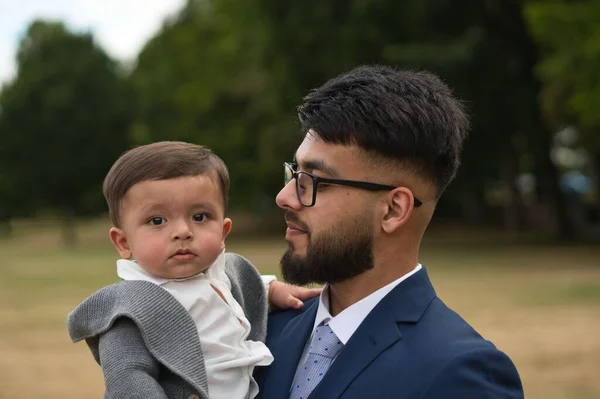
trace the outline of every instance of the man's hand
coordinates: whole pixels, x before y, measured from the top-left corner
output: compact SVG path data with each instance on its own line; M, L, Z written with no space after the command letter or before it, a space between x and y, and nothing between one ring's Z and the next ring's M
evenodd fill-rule
M286 309L290 308L299 309L303 307L303 302L320 294L322 290L321 288L306 288L292 285L277 281L272 281L269 285L269 303L272 310Z

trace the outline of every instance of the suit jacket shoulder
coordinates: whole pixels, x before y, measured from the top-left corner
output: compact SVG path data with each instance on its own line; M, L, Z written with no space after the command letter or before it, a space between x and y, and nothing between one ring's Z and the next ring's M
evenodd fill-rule
M446 306L437 296L424 268L394 288L369 314L341 350L321 382L310 395L309 399L322 398L364 398L427 399L458 398L519 399L523 397L522 385L515 366L508 357L482 336L457 314ZM257 379L261 389L260 398L279 398L289 394L289 390L305 344L310 337L318 303L312 302L299 311L286 311L271 315L269 319L267 343L275 358L272 365L257 372Z

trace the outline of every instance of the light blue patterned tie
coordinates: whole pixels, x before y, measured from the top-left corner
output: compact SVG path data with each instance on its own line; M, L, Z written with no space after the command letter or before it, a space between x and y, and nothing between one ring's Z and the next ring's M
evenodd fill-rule
M328 325L317 326L309 350L308 356L303 366L300 370L292 387L290 394L290 399L306 399L321 380L326 373L338 351L344 346Z

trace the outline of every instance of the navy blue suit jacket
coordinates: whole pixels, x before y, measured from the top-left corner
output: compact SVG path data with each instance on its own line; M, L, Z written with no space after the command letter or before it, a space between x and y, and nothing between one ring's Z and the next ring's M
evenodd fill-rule
M424 268L393 289L368 315L341 351L323 379L310 395L310 399L356 398L437 399L514 399L525 397L517 370L511 360L490 342L485 340L468 324L437 297ZM256 367L255 376L260 388L259 399L287 399L292 382L305 345L311 334L318 306L318 297L306 302L302 310L289 310L269 315L267 343L276 360L268 367Z

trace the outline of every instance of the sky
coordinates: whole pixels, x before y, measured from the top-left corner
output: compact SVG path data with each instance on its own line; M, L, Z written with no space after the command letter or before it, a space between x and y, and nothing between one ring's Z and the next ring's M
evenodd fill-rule
M15 72L15 55L21 38L31 21L37 18L63 21L69 29L91 31L97 41L109 55L118 60L126 61L134 59L145 42L159 30L165 18L181 9L186 0L0 0L0 83L13 79Z

